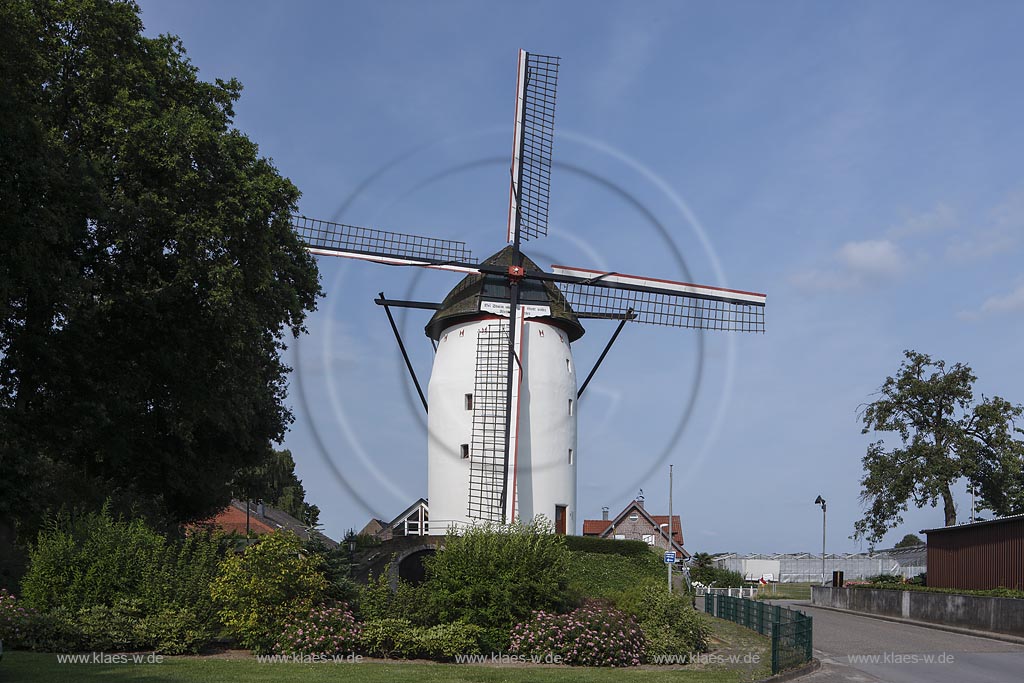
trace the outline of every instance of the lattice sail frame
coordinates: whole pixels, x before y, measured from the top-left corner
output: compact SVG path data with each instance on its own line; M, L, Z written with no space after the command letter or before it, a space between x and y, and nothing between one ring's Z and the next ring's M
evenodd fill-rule
M553 273L564 277L558 284L569 304L577 315L583 318L602 318L619 319L626 317L634 322L684 328L727 331L764 332L766 295L762 294L722 288L561 266L552 266Z
M547 231L554 132L554 123L559 57L534 54L520 50L512 165L507 241L514 242L517 236L522 240L546 236Z
M426 237L338 223L293 214L290 221L296 232L307 244L311 252L323 255L342 256L398 265L441 265L473 262L472 254L464 242ZM469 268L459 268L459 272L476 272Z

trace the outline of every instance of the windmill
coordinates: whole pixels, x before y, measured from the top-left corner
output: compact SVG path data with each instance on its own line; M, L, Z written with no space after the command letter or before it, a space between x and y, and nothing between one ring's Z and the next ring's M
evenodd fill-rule
M576 529L577 403L626 322L708 330L764 331L765 294L555 265L547 272L522 253L522 242L546 236L559 58L519 51L506 247L490 257L478 262L463 243L293 216L293 226L312 254L345 257L398 266L415 266L465 275L441 303L389 300L381 293L376 303L383 306L428 419L428 494L431 534L442 534L451 526L460 527L485 522L504 523L545 514L560 533ZM424 394L392 315L391 306L433 310L425 331L436 348L427 398ZM585 334L580 319L618 320L617 327L583 384L579 386L570 344Z

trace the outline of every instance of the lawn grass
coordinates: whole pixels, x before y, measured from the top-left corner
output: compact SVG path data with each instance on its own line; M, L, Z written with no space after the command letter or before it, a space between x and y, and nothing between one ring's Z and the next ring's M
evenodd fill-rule
M259 663L254 658L230 659L191 657L169 657L159 664L61 664L54 654L8 651L0 662L0 681L60 683L96 682L197 683L210 681L248 683L390 683L399 679L421 683L563 683L588 681L616 683L657 683L673 681L683 682L736 683L751 680L743 670L718 668L650 668L606 669L559 666L536 667L519 665L491 666L374 661L357 664L333 664Z
M772 586L759 587L758 594L758 599L773 600L810 600L810 592L811 586L818 584L806 583L778 583Z

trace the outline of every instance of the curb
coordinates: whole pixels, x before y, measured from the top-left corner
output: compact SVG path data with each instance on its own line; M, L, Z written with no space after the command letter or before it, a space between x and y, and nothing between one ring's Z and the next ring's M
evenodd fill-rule
M815 609L820 609L860 616L902 624L916 626L959 634L1007 642L1024 646L1024 637L987 631L982 631L947 625L875 614L871 613L813 604L808 602L802 604Z
M780 683L793 680L817 672L821 667L821 662L816 658L812 658L808 663L798 668L781 672L771 677L759 680L755 683Z

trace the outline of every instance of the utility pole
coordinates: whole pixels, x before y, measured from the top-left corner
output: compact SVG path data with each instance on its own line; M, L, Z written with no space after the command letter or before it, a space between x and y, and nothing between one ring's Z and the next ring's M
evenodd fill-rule
M670 463L669 482L669 510L668 529L669 551L673 551L673 521L672 496L673 492L672 471L673 466ZM672 594L672 571L673 563L667 563L668 577L668 591Z
M825 576L825 567L826 529L826 501L819 494L813 503L821 505L823 517L822 525L822 585L826 585Z

